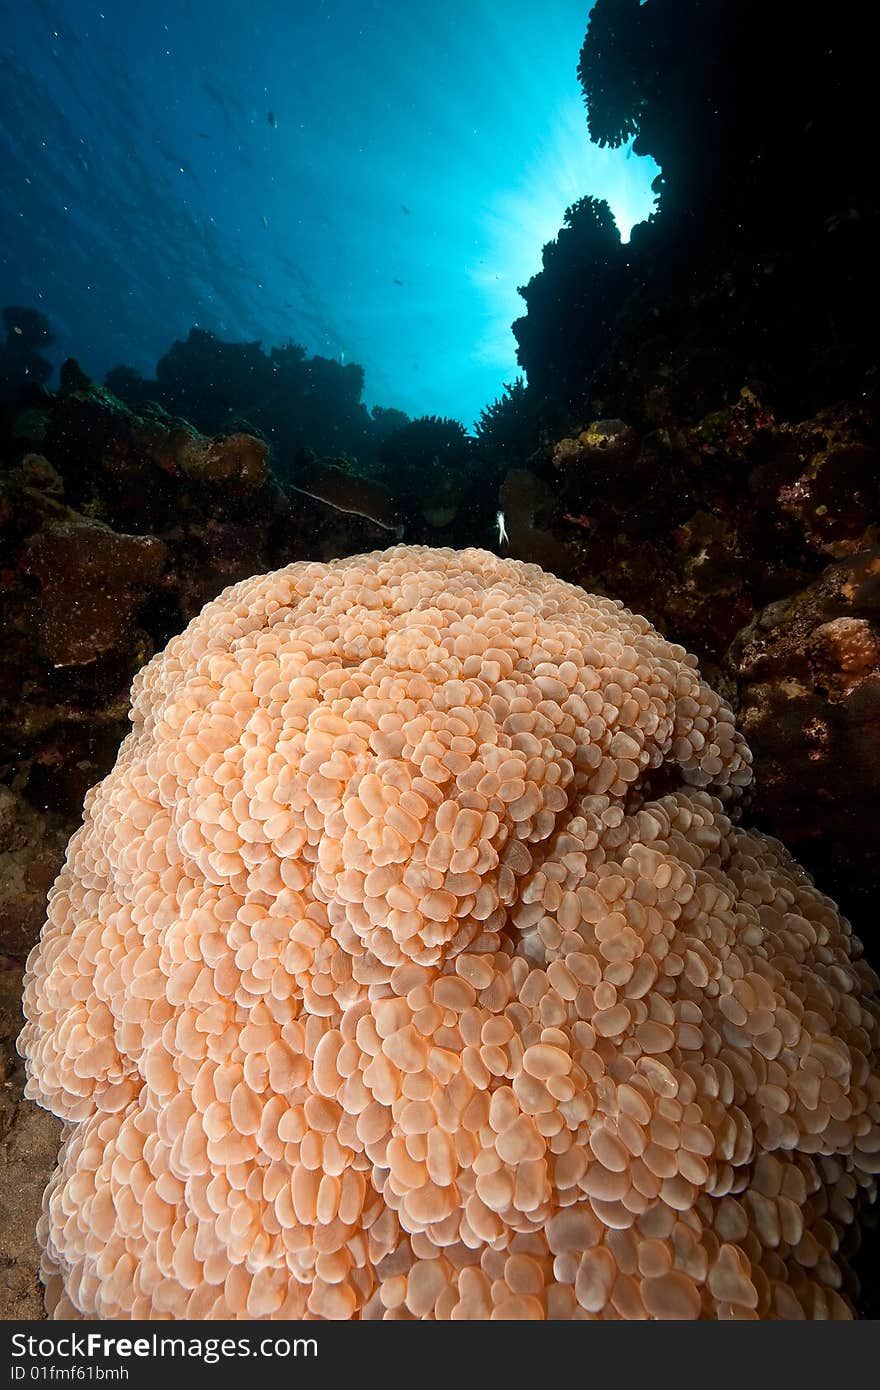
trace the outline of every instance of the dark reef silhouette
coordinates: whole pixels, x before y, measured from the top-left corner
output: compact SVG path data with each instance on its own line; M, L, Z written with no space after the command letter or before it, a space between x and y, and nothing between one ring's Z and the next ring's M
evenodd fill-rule
M880 306L876 251L878 204L868 132L873 128L873 84L863 8L848 4L798 15L751 0L649 0L596 0L579 61L590 135L598 144L617 146L632 137L634 153L652 156L662 169L655 215L635 228L627 247L616 243L606 206L587 196L566 213L566 227L544 252L544 267L523 290L528 312L514 327L531 390L642 423L696 415L731 402L746 379L765 381L770 403L791 416L804 415L834 399L875 385L874 326Z
M498 466L475 467L474 439L459 421L427 415L414 420L398 409L363 404L364 373L361 365L308 355L305 348L292 342L266 351L259 342L230 342L195 327L184 341L177 341L158 362L154 381L145 379L128 366L113 368L105 377L105 386L134 410L157 407L209 434L243 431L258 435L271 447L274 472L283 483L308 492L301 461L307 457L325 459L324 483L333 483L329 469L380 482L392 496L406 539L436 544L457 520L456 544L464 530L474 544L489 538L499 477ZM376 507L365 499L366 515L373 515ZM311 462L307 476L315 478Z
M586 365L599 359L611 340L615 320L628 288L625 257L620 235L607 202L586 196L565 211L564 224L556 239L543 247L542 268L520 292L527 304L527 313L512 324L518 347L518 358L533 392L575 406L583 399Z
M321 454L362 454L371 450L382 430L362 401L364 369L355 363L344 364L321 356L310 356L304 347L293 342L265 351L259 342L229 342L204 329L193 327L184 341L176 341L157 363L155 380L145 379L125 365L112 369L105 378L106 385L134 409L152 400L170 413L187 419L198 429L211 434L241 426L257 432L272 443L280 467L301 448L308 447Z

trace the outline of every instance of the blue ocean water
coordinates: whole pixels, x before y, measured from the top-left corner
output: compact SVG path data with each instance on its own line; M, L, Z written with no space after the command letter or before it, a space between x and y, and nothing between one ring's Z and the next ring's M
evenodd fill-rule
M623 235L653 208L654 162L589 144L575 66L590 7L578 1L466 0L430 7L399 0L330 0L289 4L274 0L155 0L147 6L127 0L2 0L0 7L0 154L4 191L0 214L0 303L29 304L47 314L56 335L55 361L73 353L95 379L122 362L152 376L157 359L195 324L230 339L260 340L268 347L293 339L314 353L365 366L367 403L456 417L468 424L517 372L511 322L523 309L516 288L540 268L541 245L557 233L566 206L586 192L607 198Z

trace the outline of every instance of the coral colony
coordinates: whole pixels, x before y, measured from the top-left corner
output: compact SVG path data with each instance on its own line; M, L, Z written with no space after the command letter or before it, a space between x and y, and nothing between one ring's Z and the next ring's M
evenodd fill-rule
M229 587L135 677L129 732L112 771L89 795L25 977L27 1092L69 1124L39 1227L48 1305L57 1318L850 1318L838 1251L879 1164L878 1020L866 1001L876 982L847 923L778 842L735 824L752 759L729 708L700 677L695 659L620 604L484 551L400 547L329 564L301 563Z

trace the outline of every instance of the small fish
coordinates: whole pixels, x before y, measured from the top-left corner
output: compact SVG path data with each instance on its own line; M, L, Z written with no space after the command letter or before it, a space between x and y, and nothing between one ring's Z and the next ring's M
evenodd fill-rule
M400 206L402 212L406 215L410 215L410 210L405 204L401 203Z
M396 277L393 278L393 283L398 286L404 286L404 281Z
M199 138L206 140L211 140L212 136L208 133L201 131L199 133Z
M270 110L267 114L267 120L270 127L274 129L277 128L277 123L274 111Z
M261 216L261 221L264 228L268 228L269 224L268 218L264 215Z
M496 522L498 529L498 544L509 543L509 538L506 529L504 511L498 510L496 517Z

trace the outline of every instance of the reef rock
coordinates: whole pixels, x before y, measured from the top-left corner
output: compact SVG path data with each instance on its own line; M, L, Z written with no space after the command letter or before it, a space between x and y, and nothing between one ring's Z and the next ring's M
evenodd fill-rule
M56 816L41 815L7 787L0 785L0 957L23 958L37 939L45 914L46 895L63 862L65 846L69 837L69 828Z
M44 1319L43 1300L38 1278L39 1255L33 1229L39 1217L44 1189L54 1166L62 1126L56 1117L23 1101L23 1068L15 1050L15 1039L21 1027L21 968L0 960L0 1314L4 1321Z
M754 753L760 771L751 809L762 825L804 855L852 911L874 912L880 873L880 846L876 832L877 806L880 801L880 546L830 565L815 582L793 596L767 606L734 641L726 665L738 688L738 719Z
M102 523L84 518L47 523L25 546L23 558L24 570L38 581L39 597L35 611L35 624L48 657L55 667L89 664L108 651L129 648L136 633L138 612L160 579L167 559L166 547L156 537L121 535Z

